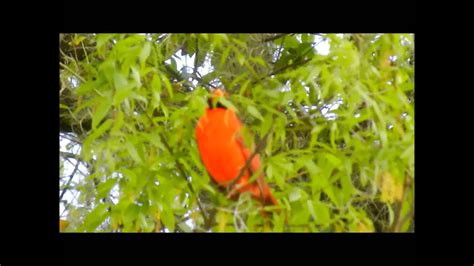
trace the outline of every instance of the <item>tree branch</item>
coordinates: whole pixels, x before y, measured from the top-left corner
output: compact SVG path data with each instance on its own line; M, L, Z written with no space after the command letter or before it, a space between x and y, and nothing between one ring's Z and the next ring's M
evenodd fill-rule
M60 151L60 156L66 158L72 158L78 160L79 155L73 153L65 152Z
M278 52L275 62L277 62L280 58L281 52L283 48L283 43L285 38L282 38L282 40L280 46L278 50Z
M289 34L285 33L283 34L278 34L272 37L267 38L262 41L263 42L267 42L275 40L287 35ZM294 35L293 33L292 35Z
M236 192L234 191L237 189L233 189L233 187L240 179L244 174L247 169L252 175L252 172L250 168L250 165L254 157L266 146L266 142L271 132L272 132L273 126L272 126L262 139L257 145L254 151L248 159L247 159L245 164L241 169L238 176L231 180L227 183L227 186L232 189L229 195L231 195ZM261 194L263 198L263 189L262 184L259 183L259 187L262 193Z
M86 82L85 79L81 77L81 76L71 69L66 65L60 62L60 66L61 66L67 70L72 74L77 77L81 81L85 83Z
M194 64L193 75L196 75L197 70L198 66L197 67L198 59L199 52L198 43L198 38L196 38L196 50Z
M215 89L216 88L219 86L216 86L208 82L204 82L204 80L196 75L199 75L197 74L201 75L197 72L195 76L194 74L193 77L193 78L197 80L199 84L203 85L204 86L209 89L210 87Z
M301 66L307 63L308 62L312 60L310 59L305 59L307 60L303 60L290 65L287 65L279 69L272 72L268 75L266 76L269 76L278 74L291 67L296 67Z
M81 144L81 141L73 136L71 136L65 133L60 132L60 137L63 138L67 139L76 143Z
M398 232L401 228L402 225L409 219L413 217L414 213L414 209L413 209L401 219L395 228L396 231L394 232Z
M395 221L392 226L390 231L397 232L400 230L401 226L405 223L408 218L412 216L413 210L410 211L405 217L401 218L401 215L403 207L403 201L404 201L406 197L407 192L406 194L407 189L411 186L411 177L407 175L405 178L403 186L402 197L401 203L400 201L399 204L397 211L395 215Z
M62 192L59 198L60 203L62 199L66 191L67 191L70 184L75 174L78 169L80 162L80 161L76 159L76 164L74 169L69 177L69 179L65 186L65 187Z
M254 85L266 78L270 77L270 76L279 74L285 70L291 67L296 67L301 66L311 61L310 57L309 59L303 60L290 65L287 65L264 76L257 80L253 82L252 81L252 85Z

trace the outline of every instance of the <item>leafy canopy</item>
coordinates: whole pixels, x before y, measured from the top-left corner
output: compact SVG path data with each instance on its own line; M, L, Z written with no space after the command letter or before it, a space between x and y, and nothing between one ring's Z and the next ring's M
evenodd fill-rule
M261 232L312 232L413 231L414 205L414 42L412 34L60 34L60 141L67 144L61 151L60 188L62 216L69 223L65 231L174 232ZM274 212L276 207L265 207L273 215L262 217L259 203L244 194L236 201L230 200L210 179L200 159L194 134L195 121L203 114L209 89L216 86L225 87L231 96L222 103L233 107L247 126L243 134L248 145L257 144L268 131L271 132L261 153L265 178L282 207L282 212Z

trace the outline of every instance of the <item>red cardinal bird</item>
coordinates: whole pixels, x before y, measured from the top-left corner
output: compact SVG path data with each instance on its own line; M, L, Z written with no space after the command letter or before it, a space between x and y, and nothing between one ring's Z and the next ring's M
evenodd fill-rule
M207 170L215 182L224 187L228 187L239 175L252 153L244 144L241 134L242 125L234 111L219 104L214 107L211 103L205 113L199 120L195 130L198 147L200 152L201 158ZM253 158L249 166L231 188L231 196L235 193L241 193L249 191L253 197L267 205L279 205L265 182L262 175L257 178L256 182L248 183L252 175L261 165L259 156L257 153ZM223 97L224 93L220 88L213 91L213 95L209 102L216 101L219 97Z

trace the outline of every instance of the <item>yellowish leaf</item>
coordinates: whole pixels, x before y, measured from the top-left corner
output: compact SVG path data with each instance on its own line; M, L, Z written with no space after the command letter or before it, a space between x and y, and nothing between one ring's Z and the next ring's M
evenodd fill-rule
M364 219L365 220L360 220L357 224L356 228L357 232L374 232L374 230L373 226L370 221L368 221Z
M218 225L218 230L219 232L223 232L225 231L226 223L228 219L228 218L227 214L223 212L219 212L216 216L216 218Z
M61 219L60 220L60 232L63 232L67 227L70 223L68 221Z
M392 203L395 201L400 201L402 200L403 190L403 185L396 181L394 177L388 172L383 172L379 177L378 182L381 189L381 199L383 202Z

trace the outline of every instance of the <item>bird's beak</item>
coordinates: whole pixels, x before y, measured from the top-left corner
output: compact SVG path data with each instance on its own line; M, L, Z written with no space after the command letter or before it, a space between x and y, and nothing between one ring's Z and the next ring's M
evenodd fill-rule
M212 93L213 97L220 97L224 96L227 97L228 95L228 93L222 89L220 88L216 88Z
M216 88L216 89L212 91L212 95L209 99L209 104L212 108L216 108L214 107L218 106L218 102L220 97L228 97L228 93L222 89L220 88Z

